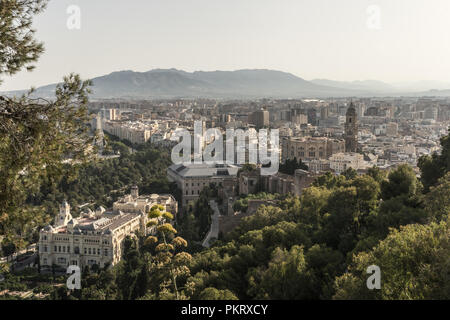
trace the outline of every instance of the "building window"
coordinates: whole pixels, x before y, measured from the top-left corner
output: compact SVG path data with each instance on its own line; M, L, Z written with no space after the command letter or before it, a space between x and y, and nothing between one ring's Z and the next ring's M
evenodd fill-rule
M108 249L104 249L104 255L107 256L108 256Z
M44 245L43 250L45 252L47 252L48 248L47 249L47 245Z
M44 258L43 261L43 265L47 265L47 258Z
M87 254L87 248L84 248L84 254Z
M90 256L91 252L91 248L88 248L88 253Z
M101 255L101 250L99 249L97 249L97 254L100 255Z

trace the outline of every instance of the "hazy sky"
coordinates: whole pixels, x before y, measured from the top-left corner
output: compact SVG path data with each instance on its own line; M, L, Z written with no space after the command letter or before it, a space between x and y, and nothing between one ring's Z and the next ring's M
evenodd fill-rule
M19 89L57 82L70 72L80 73L85 79L121 70L147 71L156 68L176 68L188 71L203 70L233 70L247 68L266 68L290 72L305 79L324 78L339 80L355 80L374 79L388 82L426 80L450 81L450 0L219 0L51 0L47 10L36 18L35 23L38 38L45 43L46 52L39 61L35 70L30 73L24 72L5 80L0 91ZM81 10L81 30L69 30L67 26L67 8L71 5L77 5ZM380 8L380 24L376 22L374 11L367 11L372 4Z

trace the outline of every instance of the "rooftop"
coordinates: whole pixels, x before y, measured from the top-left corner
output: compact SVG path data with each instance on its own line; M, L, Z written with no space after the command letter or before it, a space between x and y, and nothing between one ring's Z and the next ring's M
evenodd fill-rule
M201 177L224 176L236 176L239 169L240 168L234 165L218 164L175 164L171 166L168 169L177 175L184 177Z

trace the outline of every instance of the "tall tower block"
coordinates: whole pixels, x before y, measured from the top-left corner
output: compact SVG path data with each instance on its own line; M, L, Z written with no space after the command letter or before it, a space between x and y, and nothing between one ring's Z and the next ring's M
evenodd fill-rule
M357 115L355 107L352 101L346 113L345 134L345 151L348 152L356 152L357 150L357 144L358 128Z

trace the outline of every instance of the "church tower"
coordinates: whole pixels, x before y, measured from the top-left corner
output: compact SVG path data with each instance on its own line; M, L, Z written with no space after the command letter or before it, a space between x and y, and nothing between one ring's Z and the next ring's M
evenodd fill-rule
M95 137L95 141L94 143L101 148L105 146L103 126L103 112L99 112L96 117L95 132L96 136Z
M71 219L72 221L72 216L70 213L70 205L66 202L68 201L64 201L60 206L60 210L59 214L55 217L55 226L57 227L62 226L66 226Z
M357 150L358 125L357 120L357 115L355 107L353 103L354 102L351 102L349 107L347 110L346 114L345 133L345 151L348 152L356 152Z
M135 200L137 199L139 195L139 191L138 186L135 185L131 187L131 197Z

